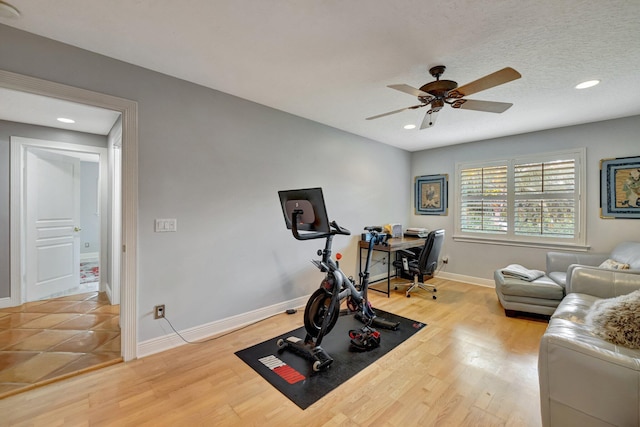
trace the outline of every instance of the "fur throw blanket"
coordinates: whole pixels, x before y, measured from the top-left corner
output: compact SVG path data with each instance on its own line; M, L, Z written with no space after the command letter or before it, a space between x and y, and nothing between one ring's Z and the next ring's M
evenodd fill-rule
M614 344L621 345L633 349L640 349L640 289L629 294L613 298L600 300L594 303L586 317L585 321L586 325L591 326L594 334L599 337Z

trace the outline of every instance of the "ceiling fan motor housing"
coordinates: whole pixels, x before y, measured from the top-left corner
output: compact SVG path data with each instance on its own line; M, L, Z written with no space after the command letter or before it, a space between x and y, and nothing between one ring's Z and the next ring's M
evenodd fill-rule
M451 91L457 88L458 86L457 82L449 80L437 80L426 84L419 88L422 91L428 93L434 96L439 99L445 98L447 96L447 92Z

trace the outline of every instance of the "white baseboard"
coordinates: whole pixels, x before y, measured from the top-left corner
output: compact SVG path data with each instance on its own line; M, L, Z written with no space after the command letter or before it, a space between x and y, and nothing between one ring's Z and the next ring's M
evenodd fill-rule
M104 287L104 291L106 294L111 305L114 305L114 303L112 299L112 292L111 287L109 283L106 283L102 284L101 282L101 288ZM116 302L116 304L119 304L119 302Z
M81 262L89 260L98 260L99 258L99 253L97 252L91 252L89 253L80 253L80 260Z
M9 297L3 297L5 298L0 298L0 308L4 308L11 307L12 305L12 299Z
M234 316L180 331L179 332L187 341L195 341L202 340L223 333L237 329L283 312L290 308L295 308L304 307L310 295L306 295L295 299ZM170 334L138 343L137 348L137 357L141 358L187 344L175 333Z
M310 295L306 295L295 299L220 320L179 331L184 338L189 341L198 341L251 324L283 312L287 309L304 307ZM137 350L137 357L141 358L184 345L186 343L175 333L166 335L138 343ZM493 280L444 272L440 272L435 277L486 287L494 288L495 284Z
M437 274L436 273L436 277L450 280L486 287L495 288L495 284L494 280L490 279L486 279L470 276L463 275L452 273L445 272L441 272Z

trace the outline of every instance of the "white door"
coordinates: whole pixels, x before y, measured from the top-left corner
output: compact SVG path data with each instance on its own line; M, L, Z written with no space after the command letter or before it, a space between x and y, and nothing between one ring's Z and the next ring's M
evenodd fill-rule
M80 160L54 151L41 148L26 147L24 168L25 248L24 269L25 279L26 301L33 301L60 294L79 285L80 243L79 234L80 200Z

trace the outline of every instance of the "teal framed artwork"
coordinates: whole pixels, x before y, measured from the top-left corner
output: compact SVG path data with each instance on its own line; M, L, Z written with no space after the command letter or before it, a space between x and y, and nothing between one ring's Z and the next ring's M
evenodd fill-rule
M414 183L415 199L415 213L422 215L448 215L448 174L442 175L431 175L417 176Z
M636 157L630 157L601 160L600 165L601 175L600 198L601 218L619 218L640 219L640 156Z

